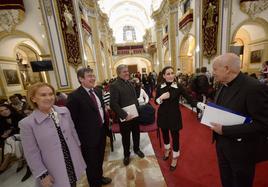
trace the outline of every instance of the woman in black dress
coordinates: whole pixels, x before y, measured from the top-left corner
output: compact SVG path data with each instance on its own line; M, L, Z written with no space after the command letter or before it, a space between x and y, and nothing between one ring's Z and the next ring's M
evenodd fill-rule
M164 144L165 151L164 155L163 160L167 160L169 156L170 152L170 146L169 131L172 137L173 147L173 158L170 167L171 171L175 170L177 164L177 160L180 154L179 143L179 130L182 129L182 120L179 105L180 96L183 96L193 108L197 106L197 102L192 100L192 99L187 93L185 89L179 84L176 81L173 67L167 66L162 70L162 74L163 80L158 86L156 91L156 95L155 99L156 103L160 105L158 110L157 121L158 126L161 128Z

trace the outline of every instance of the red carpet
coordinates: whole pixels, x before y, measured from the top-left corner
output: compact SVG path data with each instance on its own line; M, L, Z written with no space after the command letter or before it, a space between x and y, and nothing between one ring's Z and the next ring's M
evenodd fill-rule
M170 159L167 161L162 161L163 151L163 145L160 149L158 140L155 132L149 133L150 138L157 158L168 187L221 187L220 180L215 149L215 145L211 143L212 139L211 131L209 128L202 125L197 121L195 113L183 106L181 107L183 123L183 128L180 132L180 148L181 154L178 160L178 164L176 170L172 172L169 171ZM257 165L255 179L254 183L254 187L268 187L268 162L264 162Z

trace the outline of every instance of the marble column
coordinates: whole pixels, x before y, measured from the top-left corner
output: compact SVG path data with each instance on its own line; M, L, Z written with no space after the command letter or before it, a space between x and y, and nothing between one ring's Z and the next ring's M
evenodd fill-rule
M178 19L177 21L178 13L178 4L176 2L173 4L169 5L169 31L168 29L169 37L169 49L171 61L171 66L176 69L177 63L177 50L178 52L177 45L177 41L176 43L177 37L176 39L177 31L177 27Z
M92 29L93 42L95 50L96 60L97 71L99 71L95 74L97 74L97 81L101 82L104 81L104 73L102 65L101 47L100 42L99 32L98 25L96 17L96 13L94 12L95 13L94 16L87 17L89 18L89 22Z
M157 57L156 68L155 68L157 72L161 71L163 67L162 65L163 63L162 45L163 32L162 25L163 24L159 23L158 24L156 27L156 35L157 45L156 43L157 51Z

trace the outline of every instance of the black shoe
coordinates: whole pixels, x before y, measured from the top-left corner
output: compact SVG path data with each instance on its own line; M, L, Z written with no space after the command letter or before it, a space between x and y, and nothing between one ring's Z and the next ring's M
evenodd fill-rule
M123 162L125 166L129 165L130 161L130 158L129 157L125 157L123 161Z
M21 159L18 163L18 166L16 170L17 173L23 169L24 165L24 161L22 160Z
M169 170L171 171L175 171L176 167L176 165L174 166L170 166Z
M102 185L106 185L111 183L112 181L112 179L107 177L102 177L101 182Z
M16 171L17 173L22 170L24 166L23 165L18 167L17 167Z
M142 151L139 150L134 153L137 154L140 158L144 158L145 155L144 154Z
M169 159L170 149L165 149L165 151L164 155L162 159L165 161Z
M24 176L21 180L21 182L23 182L29 178L32 174L31 170L30 170L29 166L27 166L27 170L25 175Z
M176 161L175 165L170 165L170 166L169 170L172 171L174 171L175 170L177 165L177 160L178 162L177 158L173 158L172 163L174 159Z
M165 154L162 159L163 160L165 161L169 159L169 156L165 156Z

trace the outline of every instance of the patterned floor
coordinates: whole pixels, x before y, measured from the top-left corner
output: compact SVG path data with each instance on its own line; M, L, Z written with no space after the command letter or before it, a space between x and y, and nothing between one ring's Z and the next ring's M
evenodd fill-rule
M149 137L147 133L141 133L140 146L141 150L145 153L145 158L141 159L134 155L132 150L131 158L131 162L129 166L125 167L122 162L123 156L123 150L121 142L121 136L118 134L114 135L116 139L114 143L114 152L110 152L110 142L107 143L104 166L104 175L113 179L112 183L110 185L106 185L106 187L133 187L137 186L142 187L166 187L166 184L155 156L152 147ZM34 180L32 177L24 182L20 182L20 180L23 176L26 170L26 169L16 174L16 168L17 167L16 162L14 165L0 176L0 187L11 187L15 186L26 187L35 187ZM78 187L88 187L87 180L86 176L84 176L81 181L79 181Z

